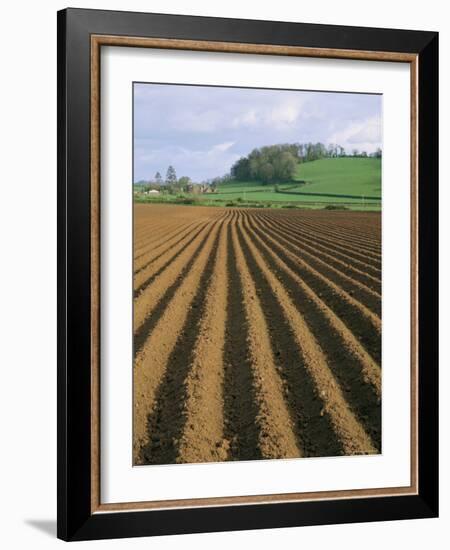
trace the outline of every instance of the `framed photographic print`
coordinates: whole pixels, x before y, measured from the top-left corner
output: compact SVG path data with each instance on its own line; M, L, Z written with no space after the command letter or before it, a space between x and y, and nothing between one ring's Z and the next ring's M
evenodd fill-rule
M433 32L365 28L138 13L69 9L58 12L58 264L59 268L58 431L58 537L74 540L432 517L438 514L437 270L438 36Z

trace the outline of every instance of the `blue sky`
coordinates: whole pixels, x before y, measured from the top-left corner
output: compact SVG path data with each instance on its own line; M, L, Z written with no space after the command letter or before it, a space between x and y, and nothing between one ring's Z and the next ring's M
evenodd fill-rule
M341 93L274 90L136 83L134 87L134 181L151 179L158 170L164 178L169 164L174 165L178 177L185 175L197 182L226 174L237 159L248 154L253 148L278 143L301 142L318 142L339 144L349 151L356 149L370 153L382 146L382 97L378 95Z

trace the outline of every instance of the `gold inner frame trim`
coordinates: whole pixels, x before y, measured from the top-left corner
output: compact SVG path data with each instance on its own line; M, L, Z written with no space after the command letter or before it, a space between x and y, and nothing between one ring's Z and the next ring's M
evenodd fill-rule
M185 508L291 502L303 502L317 500L330 500L412 495L418 494L418 55L406 53L305 47L173 39L132 37L108 35L91 35L90 139L91 165L90 171L91 185L91 513L118 512L122 511ZM410 467L411 484L407 487L399 487L259 495L137 502L101 503L100 492L100 321L100 169L100 51L102 46L132 47L231 53L380 61L408 63L410 67L411 113L410 117L411 141L411 216L411 380L411 454Z

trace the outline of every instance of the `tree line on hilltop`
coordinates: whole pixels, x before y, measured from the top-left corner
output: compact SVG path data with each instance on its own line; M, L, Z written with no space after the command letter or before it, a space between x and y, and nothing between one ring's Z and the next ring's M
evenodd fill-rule
M294 174L299 163L317 160L324 158L353 157L366 157L370 156L380 158L382 154L381 149L377 149L375 153L369 155L364 151L352 150L351 154L347 154L344 148L339 145L333 144L327 146L320 142L303 144L299 143L271 145L253 149L250 154L237 160L233 165L229 174L222 179L223 183L228 180L245 181L260 181L264 183L292 181Z

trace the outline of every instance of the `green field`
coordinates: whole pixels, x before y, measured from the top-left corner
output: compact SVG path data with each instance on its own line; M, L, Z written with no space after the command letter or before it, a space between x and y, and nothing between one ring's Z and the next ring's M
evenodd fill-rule
M381 206L381 159L375 158L328 158L299 164L294 180L290 183L278 183L276 192L276 184L272 183L264 185L258 182L230 182L220 185L217 192L193 196L185 193L174 196L166 195L156 198L147 197L141 200L145 202L177 202L181 200L192 201L196 204L220 205L284 207L293 206L315 208L322 208L334 204L360 210L379 210Z
M381 159L377 158L330 158L299 164L296 179L307 181L306 185L301 186L301 191L311 193L335 194L362 197L373 197L381 200Z
M239 198L244 201L306 202L347 203L371 203L373 207L378 207L381 200L381 159L371 158L334 158L315 161L299 164L295 180L301 182L297 186L293 183L289 184L279 184L277 193L274 184L263 185L253 182L234 182L225 184L219 187L219 192L213 195L214 200L235 200Z

